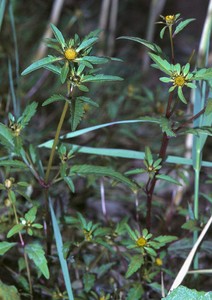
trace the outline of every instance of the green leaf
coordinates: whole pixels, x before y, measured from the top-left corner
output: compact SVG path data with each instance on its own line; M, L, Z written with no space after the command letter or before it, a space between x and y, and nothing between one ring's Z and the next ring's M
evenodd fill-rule
M6 4L6 0L1 0L0 5L0 31L1 29L2 24L5 11Z
M79 100L89 104L96 107L99 107L99 105L95 102L90 99L90 98L84 96L83 96L76 97L76 100Z
M69 176L70 174L70 176L74 174L86 175L105 176L110 177L129 186L132 190L137 190L137 185L135 184L130 180L126 177L120 173L110 168L106 167L90 165L73 165L70 170Z
M34 222L34 221L36 217L37 212L37 208L38 207L34 206L25 214L25 218L27 221Z
M71 102L71 127L74 132L75 130L79 124L83 116L85 111L84 109L84 105L83 101L81 101L76 99Z
M5 146L7 150L13 150L14 148L14 138L11 132L4 124L0 123L0 143L4 146Z
M0 161L0 166L5 167L11 167L23 169L26 169L27 167L22 161L16 160L2 160L4 161Z
M61 70L60 79L62 84L65 83L66 80L69 72L69 63L67 60Z
M64 47L66 44L63 36L59 29L53 24L51 24L51 27L55 37L60 44Z
M205 115L207 116L211 114L212 112L212 99L210 99L212 98L208 99L205 111Z
M176 27L175 32L174 30L173 36L174 36L180 32L182 30L191 22L195 20L194 18L191 18L180 22Z
M204 292L202 291L200 292L194 289L190 289L186 287L182 286L179 286L179 287L173 290L167 297L161 299L166 300L186 300L190 299L195 300L211 300L212 298L212 292Z
M149 55L154 62L156 63L156 67L163 72L168 75L171 75L171 66L168 62L167 60L163 59L159 56L155 54L151 53L149 53ZM154 66L155 68L155 65Z
M93 287L95 283L96 277L94 274L89 273L85 273L83 276L83 279L84 289L87 294Z
M94 37L92 38L83 40L81 44L80 45L76 50L78 52L93 45L98 39L98 37Z
M137 236L134 231L130 228L128 224L125 224L125 227L132 240L136 241L137 240Z
M182 87L178 87L178 96L181 101L185 104L187 104L187 101L184 96L182 89Z
M141 283L135 283L133 287L131 288L130 289L127 295L127 300L140 300L144 292L143 288Z
M123 80L123 78L116 76L100 74L94 76L90 75L85 75L81 81L84 82L98 82L115 81L119 81Z
M51 198L49 198L49 204L51 215L53 228L56 242L57 250L61 266L64 279L66 288L69 298L69 300L74 300L71 284L71 283L68 266L66 260L64 259L63 252L63 243L61 235L57 221L53 208L51 200Z
M83 57L75 60L81 62L85 63L83 62L88 62L90 64L103 64L108 62L108 59L104 57L90 56L85 56ZM92 65L91 66L92 68Z
M24 227L24 225L22 224L17 224L13 226L9 231L7 235L7 238L9 238L13 236L15 234L20 232Z
M67 184L70 189L74 194L75 191L75 187L73 182L71 178L66 176L63 178L64 180Z
M160 125L162 129L163 130L161 131L166 133L168 137L175 137L176 135L173 131L171 127L170 121L166 118L165 117L161 117L160 121Z
M157 53L162 53L162 52L161 48L157 45L155 44L140 38L136 37L120 36L122 37L116 38L119 39L125 39L137 42L145 46L151 50Z
M162 28L160 32L160 37L162 40L164 35L166 28L167 30L167 26L166 26Z
M145 148L145 159L148 163L148 166L151 166L153 163L153 157L151 151L151 150L147 145Z
M61 60L61 57L47 56L49 57L46 57L33 63L28 67L21 73L22 76L26 75L36 70L46 66L47 65L57 61Z
M163 236L159 236L155 238L154 237L154 241L156 241L163 245L164 245L171 242L176 241L178 238L175 236L171 236L165 235Z
M135 255L131 258L130 263L127 270L125 277L128 278L134 274L144 263L144 260L142 255Z
M193 232L196 231L200 230L200 228L197 220L190 220L192 219L189 220L180 227L183 229L185 229Z
M3 255L9 250L17 244L17 243L2 242L0 242L0 255Z
M156 176L157 180L158 179L167 181L174 184L182 186L181 185L177 180L176 180L171 177L171 176L163 174L159 174L157 175Z
M45 253L41 245L36 243L32 244L28 244L25 246L25 250L28 256L35 264L38 269L39 269L46 279L49 279L50 275L49 276L49 271L46 258L45 255Z
M211 80L212 78L212 68L204 68L206 69L202 69L196 72L195 75L195 80Z
M126 172L125 171L125 175L131 175L142 174L147 172L148 171L142 168L137 168L135 169L130 170Z
M3 300L21 300L20 296L15 286L9 285L4 284L1 280L0 283L0 299Z
M62 96L64 95L58 94L56 94L52 96L43 102L42 106L45 106L52 103L56 101L65 101L67 100L66 97Z
M22 117L19 117L17 122L20 123L22 128L26 127L33 116L35 115L38 104L35 102L30 103L32 104L27 105L24 111L21 116Z

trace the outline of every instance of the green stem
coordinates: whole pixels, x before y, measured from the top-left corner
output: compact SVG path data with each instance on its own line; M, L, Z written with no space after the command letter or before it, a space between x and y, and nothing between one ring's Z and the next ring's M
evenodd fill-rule
M171 50L171 58L173 65L174 63L174 50L173 41L172 30L172 26L173 25L169 26L169 34L170 38Z
M47 170L45 176L45 183L48 184L49 177L52 165L55 152L56 148L58 143L59 137L64 120L69 106L69 103L66 101L59 121L55 136L53 144L51 151L50 157L48 163Z
M30 295L30 299L33 300L33 291L32 286L31 275L29 266L29 262L28 257L26 253L24 247L25 249L25 243L23 239L23 237L21 233L22 232L19 232L19 236L21 244L22 248L23 246L24 252L24 257L27 273L28 280L29 286ZM13 210L16 222L16 224L19 224L18 218L15 205L12 203Z

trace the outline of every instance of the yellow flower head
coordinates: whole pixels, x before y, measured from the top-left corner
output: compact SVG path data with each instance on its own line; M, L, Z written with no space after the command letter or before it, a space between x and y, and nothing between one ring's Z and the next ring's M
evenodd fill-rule
M14 179L12 178L8 179L6 179L4 183L4 186L7 188L5 189L10 189L11 188L14 181Z
M165 19L167 26L173 25L176 19L176 16L174 15L169 15L165 16Z
M77 57L77 53L75 49L73 48L69 48L65 50L64 55L67 60L73 60Z
M158 257L157 259L156 257L155 264L158 266L162 266L163 264L163 263L162 259Z
M178 75L172 79L175 81L173 83L174 85L179 87L180 85L180 87L184 86L184 85L186 81L186 80L185 76L181 75Z
M147 244L147 240L143 237L142 237L138 238L138 240L136 242L137 246L142 247L146 246Z

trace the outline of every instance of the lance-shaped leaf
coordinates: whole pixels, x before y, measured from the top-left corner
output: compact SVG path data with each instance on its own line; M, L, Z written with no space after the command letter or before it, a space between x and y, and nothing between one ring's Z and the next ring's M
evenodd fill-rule
M78 48L76 48L77 53L78 52L93 45L98 39L98 37L92 37L94 38L87 39L82 41L82 42Z
M163 174L158 174L157 176L156 174L156 178L161 180L165 180L166 181L174 184L179 185L181 186L182 184L181 185L178 181L174 179L170 176Z
M47 57L46 57L33 63L28 67L21 73L22 77L24 75L26 75L34 71L43 67L47 66L47 65L60 60L63 58L59 57L49 56Z
M55 37L60 44L64 47L66 44L63 36L59 29L53 24L51 24L51 27Z
M182 30L191 22L195 20L194 18L191 18L180 22L177 26L174 32L173 36L174 36L180 32Z
M108 62L108 59L104 57L92 56L84 56L84 57L76 59L76 61L83 62L87 62L91 64L103 64ZM89 65L88 66L89 68ZM92 65L91 66L92 68Z
M49 279L49 271L46 258L45 255L45 253L41 245L39 244L27 244L25 248L25 250L30 259L32 259L36 266L41 272L45 277L47 279Z
M98 107L99 107L99 105L88 97L82 96L78 96L80 97L76 97L76 100L80 100L93 106Z
M24 225L20 223L21 224L17 224L12 227L9 231L7 235L7 238L9 238L15 234L21 231L24 227Z
M2 242L0 242L0 255L3 255L9 250L17 244L17 243Z
M207 68L199 70L195 73L194 79L195 78L197 80L212 80L212 68L209 68L205 69Z
M84 108L84 103L82 101L75 99L75 100L71 102L71 125L73 132L76 129L81 120L83 116L85 111Z
M157 53L162 53L162 51L160 47L154 43L152 43L143 39L136 37L120 36L122 37L116 38L119 39L125 39L137 42L145 46L151 50Z
M155 54L151 53L149 53L149 55L153 61L154 61L156 65L152 65L162 71L166 74L171 75L171 66L168 62L167 60L163 59L159 56Z
M132 190L137 190L137 185L134 183L129 179L120 173L110 168L106 167L89 165L73 165L71 168L69 175L79 174L80 175L86 175L105 176L110 177L129 186Z
M67 99L67 98L60 94L56 94L52 96L43 102L42 106L45 106L52 103L56 101L66 101Z
M0 166L7 167L11 167L23 169L26 169L27 167L22 161L14 160L2 160L4 161L0 161Z
M118 76L109 75L99 74L98 74L93 76L91 75L86 75L82 78L81 82L98 82L115 81L120 81L124 79Z

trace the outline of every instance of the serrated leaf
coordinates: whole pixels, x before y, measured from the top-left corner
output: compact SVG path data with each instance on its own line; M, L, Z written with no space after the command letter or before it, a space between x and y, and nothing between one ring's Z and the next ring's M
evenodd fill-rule
M142 255L136 255L131 258L130 263L127 270L125 277L128 278L134 274L144 263L144 259L143 259Z
M27 167L22 161L14 160L2 160L4 161L0 161L0 166L5 167L12 167L17 168L26 169Z
M13 236L15 234L21 231L24 227L24 225L22 224L17 224L13 226L9 231L7 235L7 238L9 238Z
M43 102L42 106L45 106L52 103L56 101L65 101L67 100L66 97L62 96L64 95L58 94L56 94L47 99Z
M45 255L45 253L41 245L39 244L33 243L35 244L27 244L25 248L25 250L28 256L35 264L38 269L39 269L46 279L49 279L49 271L46 258Z
M17 244L17 243L2 242L0 242L0 255L3 255L9 250Z
M84 105L83 101L82 101L75 99L75 101L72 101L71 104L71 125L72 131L75 131L81 120L83 116L85 111L84 109Z
M167 60L163 59L159 56L155 54L151 53L149 53L150 58L154 61L158 69L165 73L166 74L171 75L171 66L168 62Z
M81 51L81 50L89 47L93 45L98 39L98 37L95 37L91 38L83 40L79 47L75 50L78 52Z
M180 227L183 229L189 230L193 232L199 230L200 230L200 228L197 220L191 220L191 219L189 220Z
M163 174L160 174L156 175L157 180L158 179L167 181L174 184L182 186L181 185L183 184L181 184L176 180L171 177L171 176Z
M94 285L96 278L94 274L89 273L85 273L83 276L83 279L84 289L87 293L91 290Z
M125 227L132 240L137 240L137 237L134 231L130 228L128 224L125 224Z
M4 124L0 123L0 143L4 146L5 146L7 150L10 149L10 150L14 149L14 138L11 132Z
M142 295L143 295L144 291L143 290L142 284L141 283L138 283L134 284L134 286L132 288L131 287L127 295L127 300L140 300Z
M35 115L38 104L35 102L30 103L32 104L27 105L24 111L21 116L21 117L18 118L18 123L20 123L22 128L26 127L33 116Z
M211 300L212 298L212 292L206 292L202 291L200 292L194 289L190 289L186 287L182 286L179 286L179 287L173 290L167 297L161 299L166 300L186 300L190 299L195 300Z
M33 63L28 67L21 73L22 76L26 75L36 70L46 66L47 65L57 61L61 60L61 57L48 56Z
M195 20L194 18L192 18L182 21L177 25L173 35L174 36L180 32L182 30L191 22Z
M51 24L51 27L55 37L59 43L63 46L67 45L66 44L63 36L60 30L53 24Z
M120 36L122 37L116 38L119 39L125 39L137 42L145 46L151 50L158 53L162 53L162 52L161 48L157 45L155 44L140 38L136 37Z
M167 135L167 136L171 137L175 137L176 135L173 131L171 127L170 121L166 118L165 117L161 117L160 121L160 125L163 133L164 131Z
M127 185L132 189L135 190L137 189L137 185L135 184L130 180L126 177L120 173L110 168L106 167L90 165L73 165L71 168L69 175L78 174L84 175L88 175L105 176L110 177Z
M27 221L34 222L35 218L36 218L37 208L38 207L34 206L25 214L25 218Z
M20 296L15 286L9 285L4 284L1 280L0 283L0 299L3 300L21 300Z
M123 80L123 78L116 76L100 74L98 74L94 76L90 75L85 75L81 81L84 82L102 82L115 81L119 81Z

